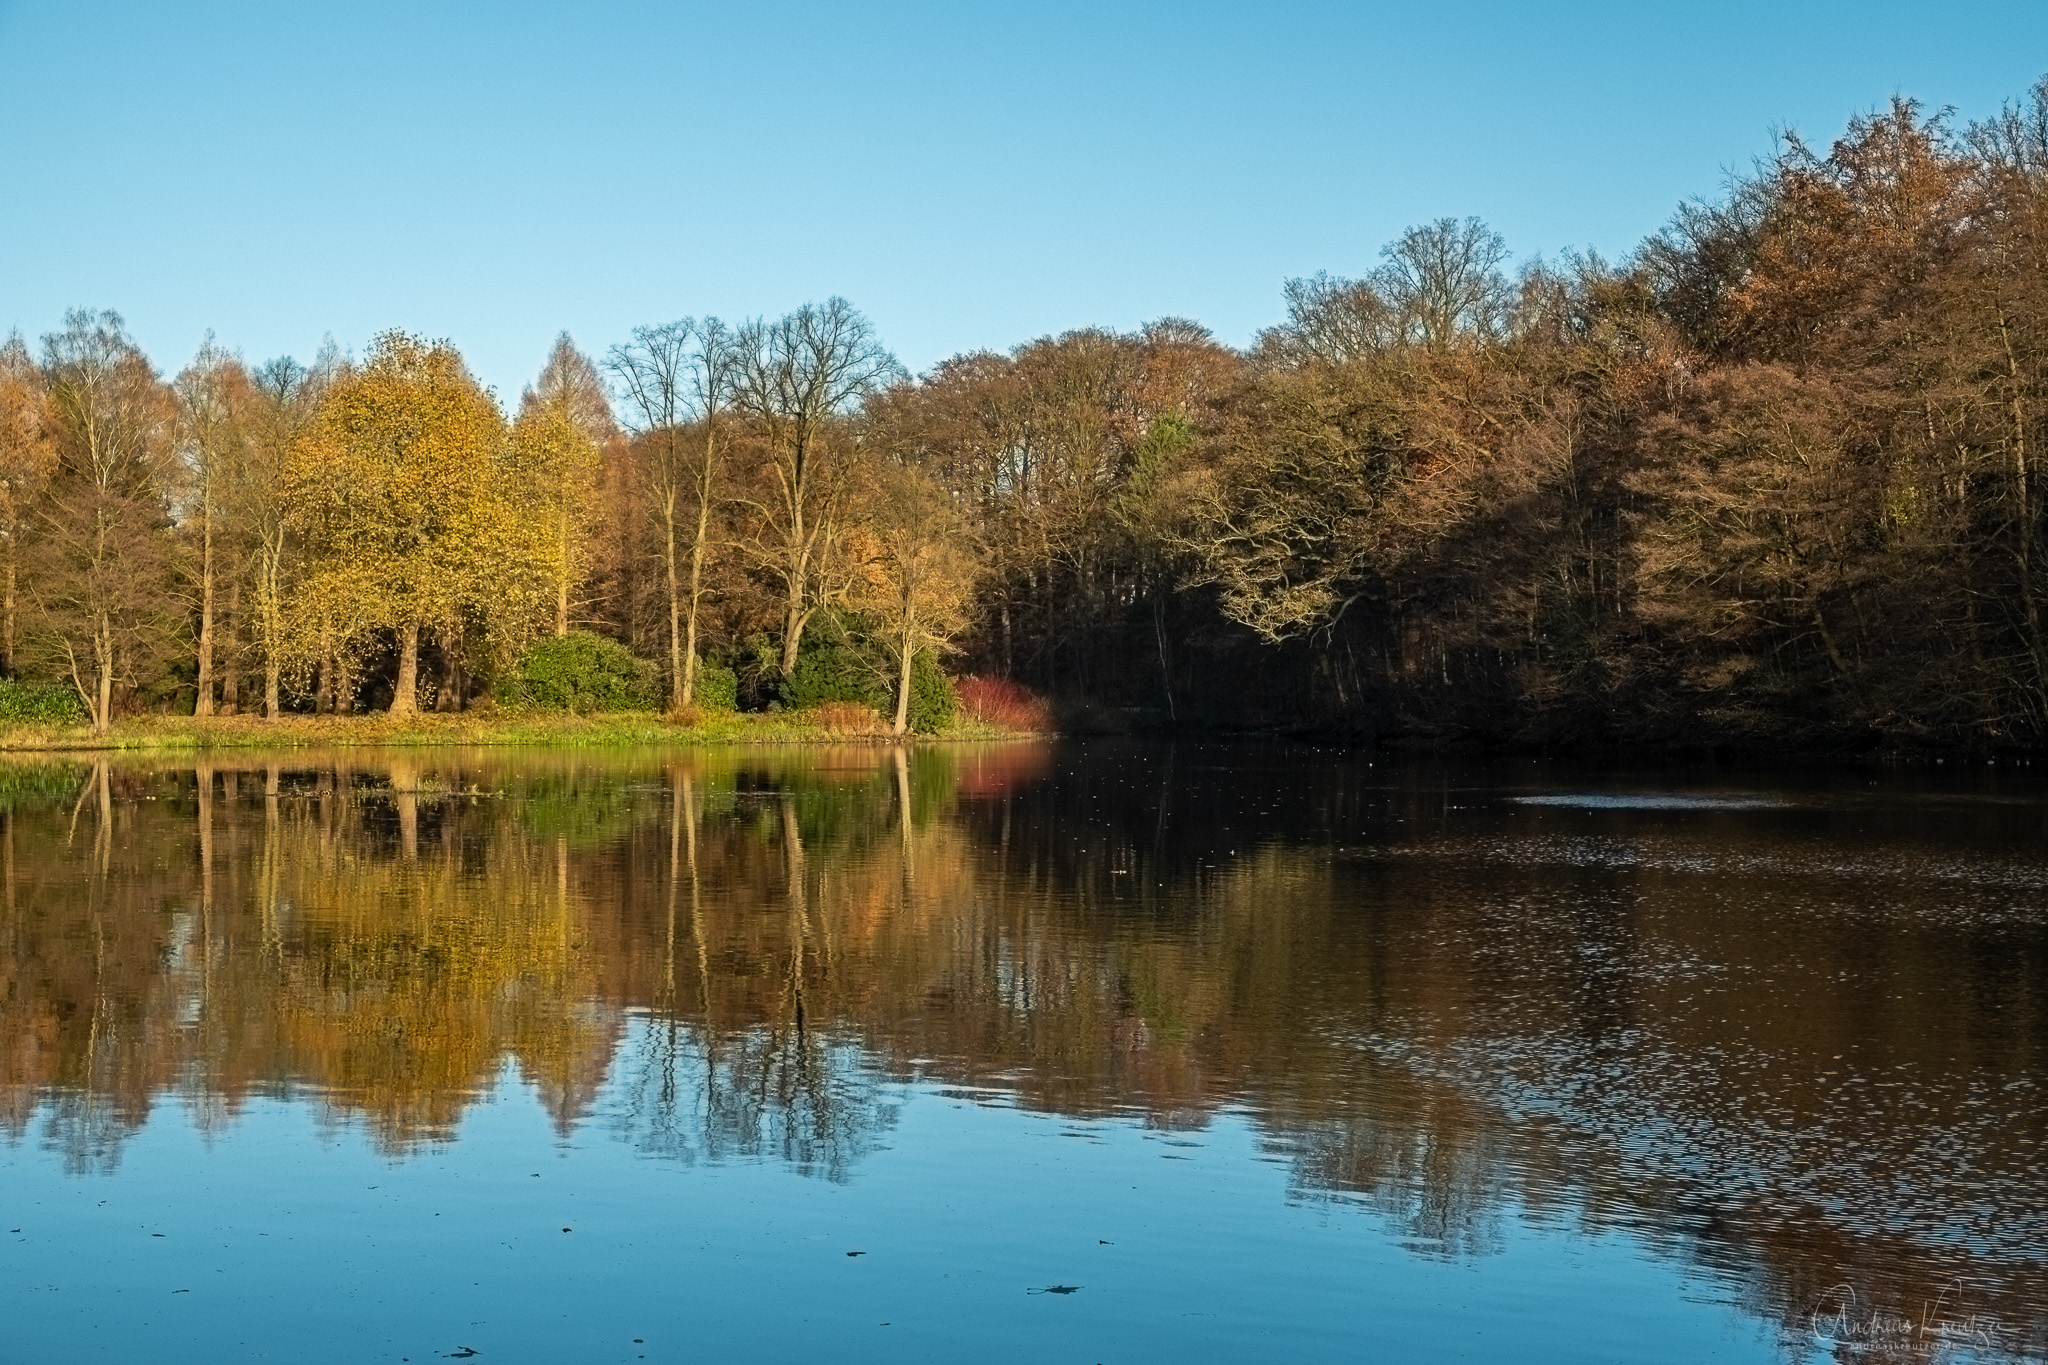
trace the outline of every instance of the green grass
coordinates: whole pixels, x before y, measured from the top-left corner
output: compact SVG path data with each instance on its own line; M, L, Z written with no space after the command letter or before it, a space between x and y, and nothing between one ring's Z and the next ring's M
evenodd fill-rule
M888 735L826 729L802 711L772 714L712 712L685 726L651 712L621 712L583 717L553 713L500 712L488 714L428 714L394 720L382 714L342 717L289 715L273 721L247 716L207 718L144 715L120 721L103 734L82 726L27 724L0 729L0 752L122 751L356 747L521 746L528 747L683 747L734 744L836 744L885 742ZM915 742L1018 739L1030 736L964 720L938 736L911 736Z

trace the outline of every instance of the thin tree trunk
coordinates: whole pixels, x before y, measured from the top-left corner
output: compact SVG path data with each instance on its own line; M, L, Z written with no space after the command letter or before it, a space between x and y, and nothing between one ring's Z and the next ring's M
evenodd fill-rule
M568 512L565 506L559 517L558 541L560 554L560 567L558 575L555 633L557 639L567 636L569 622L570 568L570 525Z
M680 700L687 705L694 701L697 666L697 634L699 608L702 594L702 574L715 470L715 424L713 416L707 412L704 456L696 477L697 519L691 554L687 614L687 638L683 661L684 674Z
M708 523L708 503L700 498L698 522L691 554L687 603L686 638L682 660L683 673L680 694L681 705L693 703L697 669L697 641L699 608L702 591L702 570Z
M396 716L417 714L417 699L419 643L420 628L417 622L409 622L399 629L399 657L396 681L389 714Z
M663 509L664 531L664 561L669 612L671 667L671 693L673 706L679 710L687 701L676 543L675 491L672 485L665 493Z
M203 515L201 573L201 618L197 644L197 688L194 717L206 717L214 714L213 685L214 563L212 518L210 502Z
M102 733L111 727L111 702L113 679L113 652L111 623L103 612L98 619L96 648L98 676L94 728Z
M278 530L273 539L267 537L263 559L263 601L260 608L263 616L265 669L265 709L267 718L274 721L280 717L280 664L281 634L279 592L280 563L283 551L282 532Z
M241 634L240 606L242 586L241 575L237 574L231 578L226 629L228 641L220 701L219 713L230 715L240 712L241 688L240 653L238 638Z
M1168 708L1170 723L1177 727L1177 708L1173 691L1171 665L1167 635L1164 624L1164 596L1156 589L1152 595L1154 634L1161 668L1162 686Z
M780 666L785 676L794 671L797 664L802 634L811 613L804 608L805 588L810 573L811 549L804 524L801 475L799 473L795 494L785 489L785 502L791 517L785 560L782 571L787 597ZM802 469L800 457L796 468Z
M13 538L10 536L4 586L4 606L0 606L0 611L4 611L4 619L0 619L0 656L0 673L9 678L15 677L15 652L18 578L17 567L13 555Z

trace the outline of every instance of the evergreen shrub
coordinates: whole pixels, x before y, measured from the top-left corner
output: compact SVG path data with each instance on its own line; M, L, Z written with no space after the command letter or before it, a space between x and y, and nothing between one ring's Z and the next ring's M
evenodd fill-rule
M0 680L0 725L78 725L86 723L87 713L74 688L68 686L22 682L15 680Z
M881 712L894 702L886 682L887 670L856 642L820 642L813 647L807 640L793 669L782 679L781 700L787 708L812 709L829 702L860 703Z
M582 714L596 712L653 709L661 704L660 674L657 664L637 657L621 644L588 632L572 631L566 635L535 641L497 684L496 695L504 703Z
M958 709L956 693L952 680L940 667L930 651L922 651L913 657L908 725L913 733L930 734L942 731L952 724Z
M717 661L699 656L693 695L694 704L708 711L731 711L737 709L738 691L738 679L735 670Z

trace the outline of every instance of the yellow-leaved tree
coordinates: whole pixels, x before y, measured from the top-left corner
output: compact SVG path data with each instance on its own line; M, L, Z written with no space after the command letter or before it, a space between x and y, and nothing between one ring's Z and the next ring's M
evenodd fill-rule
M512 434L513 457L519 471L516 486L525 515L553 528L548 544L548 567L554 599L553 633L560 638L569 632L574 595L588 572L590 540L598 520L597 490L603 445L618 434L604 385L594 365L576 349L567 332L559 336L537 383L525 391Z
M864 563L847 602L875 622L873 635L895 667L893 733L907 733L915 657L922 651L944 652L968 624L982 562L967 522L946 491L925 471L913 466L897 466L879 472L871 514L846 539Z
M448 648L474 630L501 653L516 649L551 608L551 533L517 491L518 470L503 415L493 396L475 381L452 346L393 331L377 337L366 360L338 375L288 456L289 505L308 559L290 610L302 660L353 660L388 635L398 658L391 714L416 712L422 633L435 632Z

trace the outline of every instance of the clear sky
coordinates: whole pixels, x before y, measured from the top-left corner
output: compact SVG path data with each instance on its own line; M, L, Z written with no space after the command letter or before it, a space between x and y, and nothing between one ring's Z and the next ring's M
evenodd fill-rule
M273 0L0 0L0 330L50 331L68 306L114 307L165 370L180 367L208 329L252 359L313 353L326 333L353 351L389 326L452 339L508 400L533 375L560 329L596 354L640 324L710 311L734 319L841 293L867 312L904 363L919 370L950 354L1093 324L1127 328L1166 314L1193 317L1235 344L1276 319L1286 276L1365 271L1403 226L1445 215L1484 217L1524 256L1584 245L1618 256L1792 127L1822 141L1897 92L1980 118L2048 74L2048 0L1810 3L1130 4L662 3L628 0L280 4Z

